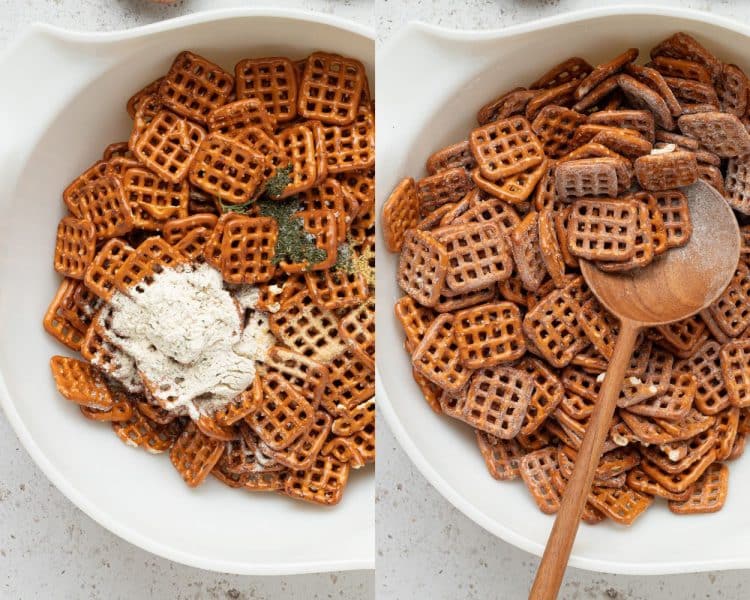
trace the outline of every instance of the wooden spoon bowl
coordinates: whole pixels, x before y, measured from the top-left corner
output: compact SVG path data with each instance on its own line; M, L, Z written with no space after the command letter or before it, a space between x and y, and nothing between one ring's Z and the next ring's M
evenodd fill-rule
M712 304L729 284L736 270L740 252L739 226L731 208L715 189L702 180L682 190L687 194L693 229L689 242L683 247L669 251L644 268L624 273L606 273L587 261L581 261L581 271L589 287L606 309L620 320L620 328L616 346L586 433L578 454L574 471L569 481L529 597L533 600L553 600L557 597L585 504L611 423L627 366L630 360L638 333L645 327L673 322L692 316Z

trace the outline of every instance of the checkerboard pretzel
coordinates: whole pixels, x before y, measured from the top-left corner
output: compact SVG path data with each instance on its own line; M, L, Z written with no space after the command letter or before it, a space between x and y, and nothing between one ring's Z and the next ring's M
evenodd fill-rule
M503 179L537 166L544 160L544 149L532 130L528 121L522 117L509 117L511 118L493 122L472 131L469 139L470 147L482 176L491 181Z
M622 262L632 258L636 250L636 240L638 228L638 207L633 200L582 199L575 202L570 216L568 228L568 247L571 253L579 257L589 260Z
M317 119L324 123L343 126L349 124L355 119L366 77L364 67L359 61L334 54L319 52L314 52L308 58L299 84L298 99L298 114L304 118Z
M294 66L288 58L282 57L271 57L267 58L245 59L235 64L235 74L236 94L238 99L249 98L256 98L262 101L263 105L267 112L275 117L278 122L287 122L293 120L297 114L297 81Z

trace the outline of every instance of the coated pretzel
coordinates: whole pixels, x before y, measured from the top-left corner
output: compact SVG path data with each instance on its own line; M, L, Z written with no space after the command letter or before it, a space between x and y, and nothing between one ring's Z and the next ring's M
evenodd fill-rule
M196 487L202 483L214 467L220 458L224 448L220 441L207 436L200 431L192 421L179 436L170 450L170 460L189 487Z
M509 480L516 479L520 474L520 461L525 453L516 440L501 440L477 429L476 434L477 443L489 471L493 478L500 480Z
M399 299L395 306L395 313L405 333L407 345L414 349L422 339L432 321L438 315L435 311L419 304L411 297L407 295Z
M721 362L722 345L714 341L707 341L696 350L691 357L678 364L676 368L692 373L698 381L695 399L695 405L704 415L715 415L729 406L730 402L730 396L725 385Z
M618 128L623 128L635 131L642 135L645 139L652 143L655 141L655 125L653 113L647 110L622 109L622 110L599 111L589 114L586 122L593 125L599 125Z
M422 214L428 213L446 204L460 200L471 190L472 184L467 171L460 167L455 167L421 179L415 184Z
M545 367L539 360L530 357L524 359L517 365L518 369L531 377L533 384L533 390L520 433L528 437L538 431L551 415L555 412L562 401L564 393L564 389L561 383L554 373Z
M666 242L667 248L679 247L685 245L689 239L692 232L692 225L687 198L680 190L668 190L666 191L657 191L652 194L656 201L657 206L662 218L666 231Z
M730 283L714 303L708 307L708 311L721 331L727 336L733 338L738 336L750 326L750 270L744 263L740 262Z
M736 115L722 112L703 112L694 114L686 114L680 117L678 121L680 129L684 134L700 140L703 147L722 158L729 158L747 154L750 150L750 134Z
M125 261L134 253L134 249L119 239L111 239L98 251L89 267L85 271L84 280L86 287L103 300L108 301L115 292L116 280L116 274Z
M563 162L555 168L555 181L557 196L560 200L569 202L579 197L616 197L619 189L617 172L614 158L590 158Z
M634 201L630 200L613 201L605 199L577 200L573 205L568 227L568 248L573 255L590 260L622 262L632 258L636 250L636 239L638 228L638 207Z
M720 354L721 367L725 385L732 405L736 407L743 408L750 406L750 361L750 339L732 340L722 348Z
M669 190L690 185L696 181L698 177L697 164L694 153L682 151L676 151L665 154L640 156L634 163L635 174L639 183L645 190L652 191Z
M556 65L539 78L529 85L530 89L551 88L576 80L581 80L594 69L585 59L578 57L571 57Z
M705 67L708 71L713 81L719 74L721 69L721 62L692 37L684 32L679 32L669 37L653 48L650 54L651 58L654 59L659 56L665 56L674 58L691 60Z
M310 119L317 119L326 124L345 126L354 121L365 82L365 69L359 61L334 54L315 52L309 56L299 85L298 98L298 112L300 116Z
M235 76L236 94L238 99L249 98L256 98L262 101L267 112L275 117L278 122L285 122L293 120L297 114L297 82L294 66L289 59L282 57L271 57L255 59L245 59L238 62L235 66Z
M653 225L650 216L648 207L645 203L637 202L638 215L637 222L637 231L635 239L635 251L633 255L630 259L621 262L599 263L598 267L603 270L609 272L621 272L644 267L650 264L653 260L655 256L655 251L653 235Z
M411 357L414 368L422 375L448 392L457 393L467 384L472 372L461 363L459 352L454 333L454 317L448 314L444 314L437 317L431 324L420 343L414 351Z
M726 176L724 182L725 197L732 208L744 214L750 214L750 167L747 156L740 156L729 159L726 170Z
M433 232L434 239L445 248L448 261L445 283L452 292L459 294L486 288L511 276L513 264L508 244L493 223L478 223L476 224L460 224L441 228Z
M144 285L148 285L154 275L161 272L166 268L172 268L184 263L186 259L160 237L155 236L147 239L139 245L117 269L113 277L116 289L127 295L139 294L143 291Z
M523 356L526 350L526 346L522 331L521 315L517 306L510 302L500 302L485 304L463 310L455 314L455 338L462 363L470 369L489 367L511 362ZM412 320L411 325L413 340L417 341L421 326ZM412 316L416 311L412 309Z
M415 300L424 306L433 307L437 304L444 287L448 269L448 254L444 247L430 234L416 230L407 230L405 237L401 254L398 272L398 281L401 288Z
M535 211L531 211L510 231L509 240L518 275L524 288L531 292L537 291L547 275L547 269L540 242L539 231L539 214Z
M546 155L553 158L558 158L573 150L572 143L573 135L577 127L586 121L586 117L578 112L558 106L548 105L539 112L530 126L541 142Z
M519 468L521 476L540 510L547 514L554 514L559 509L561 497L553 483L552 476L560 470L556 460L557 452L552 446L526 454L522 459Z
M654 71L650 73L645 68L634 70L630 68L629 72L636 73L638 78L625 74L618 74L618 85L634 107L638 109L649 110L654 116L655 124L663 129L670 130L674 128L673 110L676 106L681 113L681 109L671 90L658 72ZM665 99L664 89L669 90L667 99ZM645 78L647 83L640 82L640 78ZM668 104L668 100L673 101L673 105ZM651 86L657 87L656 92Z
M158 88L158 95L160 102L175 112L197 122L204 124L210 112L226 103L234 88L234 77L213 63L193 53L184 51L177 56Z
M639 53L636 48L630 48L610 61L606 63L599 65L584 78L580 82L579 86L575 89L575 97L578 101L585 96L596 86L606 79L619 72L629 63L634 62L637 58Z
M686 79L697 81L704 84L712 84L712 78L707 69L695 61L665 56L656 56L646 66L653 68L666 77L670 77Z
M426 161L426 169L429 174L433 175L445 170L453 168L460 167L470 170L476 167L476 162L471 151L469 141L467 140L445 147L432 154Z
M632 524L651 504L654 499L650 496L636 491L629 488L615 489L594 486L588 496L588 502L594 507L616 522L628 526Z
M728 113L734 114L739 117L743 117L746 113L748 102L748 92L750 88L750 83L746 75L741 68L733 64L724 64L722 68L721 74L717 82L717 92L719 97L721 110Z
M673 371L671 375L669 385L664 395L647 399L631 406L627 410L636 414L672 421L679 421L685 418L692 407L698 382L692 374Z
M349 125L344 126L330 125L323 128L325 155L328 167L328 172L332 174L370 169L375 166L375 128L373 111L367 106L359 106L355 120Z
M351 352L356 356L366 365L373 369L375 368L375 301L372 299L352 310L339 321L339 332L341 337L348 346Z
M531 195L536 185L547 170L547 161L543 160L539 165L505 179L500 182L493 182L482 177L478 169L473 170L471 178L475 185L488 194L495 197L513 204L519 204L526 201Z
M544 151L541 144L532 130L530 124L525 118L519 116L493 122L472 131L469 139L470 147L478 166L480 172L484 178L494 182L528 170L540 164L544 159Z
M538 93L536 90L529 90L522 88L516 88L500 96L482 107L477 114L477 121L479 125L485 125L491 122L507 118L511 116L524 113L527 105Z
M160 425L150 420L136 408L133 408L130 420L112 423L112 428L116 435L127 445L133 447L140 447L150 453L161 453L170 449L182 431L182 425L179 420L175 420L166 425Z

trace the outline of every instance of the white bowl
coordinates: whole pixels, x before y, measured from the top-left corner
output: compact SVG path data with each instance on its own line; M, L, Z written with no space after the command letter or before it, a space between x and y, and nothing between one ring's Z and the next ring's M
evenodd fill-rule
M24 446L53 483L91 517L116 534L149 551L192 566L237 574L281 574L374 568L374 469L354 474L339 506L320 509L275 495L251 494L227 488L213 479L196 490L187 489L165 455L155 457L123 445L105 424L88 422L56 392L48 368L49 357L64 349L42 331L41 318L60 280L52 268L55 227L63 212L60 192L69 181L96 160L107 143L128 139L130 126L124 103L131 94L167 70L177 52L189 48L230 69L242 57L282 54L301 58L317 48L358 57L372 71L374 64L374 34L370 30L336 18L308 12L242 9L198 14L122 32L81 34L41 25L33 26L0 60L5 93L0 96L0 122L4 134L0 140L0 215L0 403Z
M476 109L503 91L529 83L548 68L569 56L579 55L593 62L607 60L629 47L639 47L643 57L654 44L680 29L694 35L724 61L737 63L750 73L750 28L739 23L696 12L668 8L614 7L573 13L499 31L452 31L413 23L395 36L378 54L378 162L377 198L379 207L402 176L424 174L424 161L433 150L464 139L475 124ZM395 280L397 257L387 253L382 243L378 245L378 407L406 452L433 486L467 516L492 533L525 550L540 556L554 519L540 513L521 482L496 482L488 474L469 427L432 413L412 379L409 362L402 348L403 335L391 309L401 294ZM658 574L750 567L750 457L730 463L730 489L727 504L719 514L687 517L672 516L664 504L652 508L628 530L611 523L581 527L570 562L572 566L615 573Z

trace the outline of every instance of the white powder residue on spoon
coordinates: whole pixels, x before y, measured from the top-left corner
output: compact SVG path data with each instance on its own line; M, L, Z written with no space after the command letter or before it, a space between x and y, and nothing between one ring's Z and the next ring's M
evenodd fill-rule
M257 300L257 289L247 286L240 290L237 299L224 287L221 274L208 265L167 269L154 277L152 282L130 296L116 292L111 300L107 314L101 317L112 342L132 359L149 392L167 410L187 411L194 419L225 404L250 386L255 376L255 361L263 359L273 340L266 324L264 336L261 315L250 310ZM243 329L244 310L250 311L248 326Z

